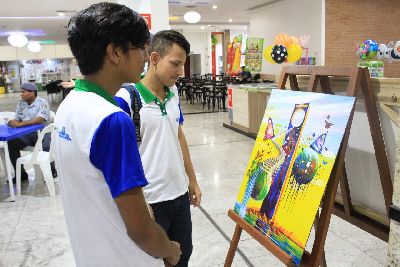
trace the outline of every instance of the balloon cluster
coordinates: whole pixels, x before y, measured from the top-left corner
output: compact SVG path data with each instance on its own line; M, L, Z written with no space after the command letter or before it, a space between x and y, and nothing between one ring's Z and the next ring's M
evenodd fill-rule
M377 58L380 60L385 60L390 63L393 61L400 61L400 41L394 42L395 41L391 42L387 45L383 44L380 44L378 48Z
M300 59L302 54L302 42L297 38L284 33L279 33L275 38L273 45L268 45L264 51L264 58L269 62L273 64L277 63L278 64L282 63L287 62L293 63Z
M365 40L361 45L357 45L356 54L360 59L365 60L372 60L376 56L378 60L384 60L388 62L396 61L400 61L400 41L394 42L390 42L388 45L384 44L379 44L373 40Z
M360 59L365 60L369 60L373 59L376 55L378 51L378 45L376 41L374 40L365 40L361 45L357 45L356 54Z

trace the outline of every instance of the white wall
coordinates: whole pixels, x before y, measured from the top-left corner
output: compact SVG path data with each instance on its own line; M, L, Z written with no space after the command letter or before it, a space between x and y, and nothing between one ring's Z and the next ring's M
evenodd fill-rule
M130 0L118 0L118 3L123 4L131 8L139 13L147 13L151 14L151 28L150 32L155 33L162 30L166 30L170 29L169 22L169 8L167 0L138 0L134 1Z
M196 54L201 54L201 73L202 75L206 73L211 73L211 63L210 58L211 52L211 40L209 36L211 34L208 32L192 32L184 30L181 33L183 34L190 44L191 47L190 52Z
M42 45L42 50L38 53L33 53L28 50L27 47L17 48L10 46L0 46L0 61L28 60L36 59L59 58L73 58L72 52L71 52L69 47L66 43L65 45Z
M309 49L309 56L316 57L317 65L321 65L321 59L322 49L325 40L321 36L325 28L322 20L324 11L322 8L325 0L288 0L279 2L267 6L254 12L250 13L250 38L264 38L264 48L272 44L276 35L283 32L293 36L299 36L303 34L310 35ZM264 58L261 73L275 74L279 74L284 64L273 64L266 62Z

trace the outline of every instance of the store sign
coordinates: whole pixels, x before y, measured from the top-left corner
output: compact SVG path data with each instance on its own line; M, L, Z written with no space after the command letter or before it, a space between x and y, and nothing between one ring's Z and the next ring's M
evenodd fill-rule
M147 23L149 30L151 30L151 14L145 13L141 13L143 14L140 14L145 20Z
M232 88L228 88L228 108L231 108L232 110L233 105L232 101L233 95L233 90Z

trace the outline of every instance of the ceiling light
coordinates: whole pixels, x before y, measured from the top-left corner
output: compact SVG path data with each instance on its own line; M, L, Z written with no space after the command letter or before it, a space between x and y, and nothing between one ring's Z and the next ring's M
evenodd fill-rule
M30 52L36 53L40 52L42 47L41 46L39 42L29 42L27 46L27 47Z
M212 7L213 9L217 9L219 7L217 5L213 5Z
M15 47L24 47L28 42L28 38L24 35L20 33L14 33L10 35L9 35L7 39L10 44L11 45Z
M203 26L201 26L201 29L204 30L206 28Z
M232 22L234 20L230 19L229 18L229 22Z
M212 25L207 25L208 27L212 27Z
M57 13L57 15L62 17L66 15L64 12L61 12Z
M188 23L196 23L200 21L201 17L201 15L197 12L193 11L189 11L184 14L184 20Z

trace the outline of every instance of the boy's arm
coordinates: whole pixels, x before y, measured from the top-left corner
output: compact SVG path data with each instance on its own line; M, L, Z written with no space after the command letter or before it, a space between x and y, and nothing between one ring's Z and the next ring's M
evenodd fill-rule
M180 125L178 129L178 137L183 157L184 163L185 171L188 176L189 180L189 194L190 200L192 205L196 206L200 205L202 194L199 185L198 185L196 177L191 160L189 150L185 136L181 125Z
M114 199L124 222L129 236L143 251L155 257L161 258L165 258L166 261L173 265L177 264L181 253L179 244L173 241L170 241L163 229L151 218L143 195L142 189L138 187L125 192Z

